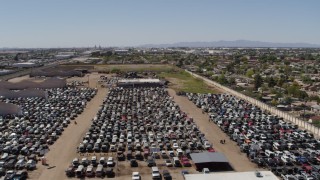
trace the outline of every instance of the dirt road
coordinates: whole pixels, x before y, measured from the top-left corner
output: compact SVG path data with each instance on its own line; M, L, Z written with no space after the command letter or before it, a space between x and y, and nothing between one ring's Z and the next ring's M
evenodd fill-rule
M168 91L171 97L174 97L174 101L180 106L181 110L185 112L194 119L199 128L205 135L208 140L212 143L214 148L219 152L223 153L226 156L234 170L239 172L244 171L248 171L257 169L257 166L249 161L245 154L241 153L239 148L235 142L231 141L229 137L223 132L220 129L217 125L212 122L209 122L209 117L207 113L203 114L201 109L197 108L192 102L187 99L187 97L181 96L177 96L174 90L168 88ZM220 144L221 139L226 139L226 144Z

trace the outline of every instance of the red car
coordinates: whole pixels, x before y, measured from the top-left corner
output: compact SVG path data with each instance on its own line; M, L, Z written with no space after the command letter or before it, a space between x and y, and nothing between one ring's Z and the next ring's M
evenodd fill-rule
M185 160L183 160L181 161L183 166L186 167L191 167L191 164L189 160L187 159Z
M214 148L208 148L208 150L206 151L211 152L216 152Z

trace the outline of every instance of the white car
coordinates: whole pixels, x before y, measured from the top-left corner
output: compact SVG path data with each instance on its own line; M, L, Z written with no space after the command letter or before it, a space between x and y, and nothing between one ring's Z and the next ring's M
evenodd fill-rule
M173 149L178 149L179 147L178 143L173 143Z
M171 160L170 159L166 159L165 162L166 166L168 167L172 167L173 165Z
M140 176L139 172L133 172L132 175L132 180L140 180Z
M114 162L113 157L109 157L107 161L107 166L109 167L113 167L114 166Z

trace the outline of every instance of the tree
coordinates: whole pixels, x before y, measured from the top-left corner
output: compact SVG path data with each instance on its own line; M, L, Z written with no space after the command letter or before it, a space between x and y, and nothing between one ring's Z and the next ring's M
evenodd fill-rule
M262 83L263 85L263 80L261 76L259 75L261 74L256 74L254 77L254 86L256 90L260 87L261 87Z
M253 69L248 69L246 73L246 76L250 78L254 75L254 73Z
M230 84L228 85L232 85L236 84L235 78L234 77L230 77L228 83Z
M268 83L268 87L274 87L276 84L276 82L273 77L270 77Z
M228 81L225 76L226 75L222 74L218 77L218 82L221 84L227 84L228 82Z

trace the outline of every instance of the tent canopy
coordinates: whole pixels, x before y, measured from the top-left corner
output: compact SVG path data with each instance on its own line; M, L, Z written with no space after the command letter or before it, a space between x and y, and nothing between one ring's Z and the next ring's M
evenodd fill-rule
M217 152L204 152L200 153L192 153L190 154L191 158L195 164L199 163L203 163L218 162L228 163L229 162L225 156L224 155L224 154Z

